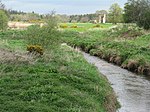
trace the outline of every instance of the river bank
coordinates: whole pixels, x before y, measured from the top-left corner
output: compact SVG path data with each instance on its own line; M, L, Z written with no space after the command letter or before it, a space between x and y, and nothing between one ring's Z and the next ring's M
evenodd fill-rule
M98 57L107 61L107 62L115 64L123 68L138 74L142 75L150 76L150 34L144 34L142 30L139 28L135 26L130 25L132 26L125 25L120 28L116 27L116 28L102 30L93 30L80 33L81 32L71 31L63 31L62 34L64 38L65 43L66 42L73 47L78 47L85 52Z

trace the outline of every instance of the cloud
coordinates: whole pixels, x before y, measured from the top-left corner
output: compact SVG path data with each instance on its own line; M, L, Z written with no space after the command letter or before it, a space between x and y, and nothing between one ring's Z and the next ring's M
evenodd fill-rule
M51 10L55 10L57 13L64 14L78 14L89 13L93 13L97 10L99 10L103 9L108 10L111 4L115 3L115 2L119 3L123 8L123 4L128 0L2 0L2 1L6 6L8 8L18 10L29 12L36 11L34 12L43 13L47 13L51 11Z

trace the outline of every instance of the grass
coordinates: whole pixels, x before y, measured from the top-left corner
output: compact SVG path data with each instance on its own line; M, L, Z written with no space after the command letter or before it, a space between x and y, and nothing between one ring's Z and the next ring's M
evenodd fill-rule
M112 24L92 24L92 23L61 23L60 26L62 25L63 26L67 27L63 29L68 30L68 31L79 31L79 32L83 32L86 31L90 29L92 30L93 28L96 29L96 27L95 27L96 25L100 25L100 27L97 27L99 29L101 28L101 29L105 29L114 26ZM77 26L77 28L71 28L72 26ZM94 27L95 27L95 28Z
M100 74L94 66L87 63L81 54L66 46L61 46L60 43L54 43L51 37L55 36L54 32L50 32L48 33L42 30L38 33L39 29L33 36L35 37L31 39L25 38L32 32L20 31L16 31L0 32L0 39L9 41L7 44L1 42L1 47L4 49L11 49L15 53L16 51L26 53L26 46L34 42L40 44L38 40L45 37L45 42L51 40L51 47L46 46L42 47L45 48L44 55L36 57L32 57L29 55L33 60L15 59L6 59L0 61L0 111L3 112L56 112L108 112L116 109L118 104L112 89L110 85L104 76ZM55 47L53 46L57 44L57 46ZM37 40L34 41L36 37Z
M1 50L3 48L7 49L6 48L10 50L20 50L20 52L23 48L25 51L25 44L26 46L25 42L26 41L22 39L22 36L25 34L23 33L25 32L21 31L11 30L13 31L9 30L8 31L2 32L0 32L0 46Z
M116 64L133 72L135 72L139 74L150 75L150 34L143 34L141 29L133 25L134 26L127 25L115 28L108 30L109 29L101 30L93 30L91 31L89 30L81 33L77 31L71 31L65 30L67 31L62 31L62 36L63 34L64 39L68 44L72 46L79 47L84 51L91 54L99 57L106 60L107 61Z

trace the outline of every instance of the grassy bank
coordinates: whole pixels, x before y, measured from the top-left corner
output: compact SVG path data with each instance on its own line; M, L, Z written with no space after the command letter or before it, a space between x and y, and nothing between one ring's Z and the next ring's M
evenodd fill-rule
M0 111L3 112L115 112L117 106L117 102L111 87L107 80L103 76L99 74L96 68L91 65L87 63L80 53L75 52L74 50L66 46L65 45L61 46L61 42L56 42L50 37L56 37L57 40L60 36L58 36L59 32L52 31L48 31L41 29L34 29L36 28L25 31L14 31L0 32L0 53L1 51L0 60ZM27 45L33 45L35 44L42 46L44 54L42 55L38 55L31 52L27 53L26 48ZM51 42L48 45L44 43L45 42ZM34 36L32 34L34 30ZM41 39L43 43L40 43Z
M122 25L111 29L103 30L104 29L82 32L82 33L75 31L66 31L62 32L65 41L72 46L77 47L79 47L84 51L91 54L92 55L97 56L107 61L118 65L133 72L135 72L139 74L150 75L150 35L148 34L144 34L142 29L137 27L138 26L130 25Z

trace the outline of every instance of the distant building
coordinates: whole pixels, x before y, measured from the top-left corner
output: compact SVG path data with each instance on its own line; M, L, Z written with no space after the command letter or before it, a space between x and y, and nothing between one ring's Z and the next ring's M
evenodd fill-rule
M96 14L99 15L99 21L98 19L99 23L106 23L106 21L107 11L103 10L99 10L101 11L96 11Z

